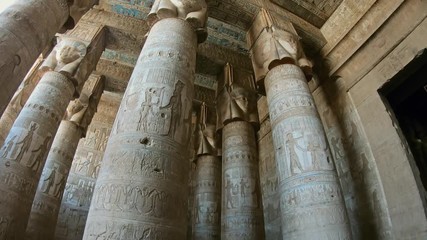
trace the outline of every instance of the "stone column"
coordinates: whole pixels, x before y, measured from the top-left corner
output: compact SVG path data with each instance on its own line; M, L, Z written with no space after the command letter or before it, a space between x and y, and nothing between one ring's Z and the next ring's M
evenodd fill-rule
M83 239L97 239L118 236L124 239L186 239L187 217L188 161L191 121L191 114L197 43L198 38L196 32L201 34L198 41L202 40L206 18L206 5L203 1L183 0L179 9L168 1L156 1L149 16L150 21L157 19L152 27L135 67L125 93L110 137L96 184Z
M57 32L61 30L72 28L79 20L83 13L92 7L96 1L39 0L15 0L17 1L0 14L0 86L0 115L1 115L26 74L40 54Z
M49 42L64 24L67 20L69 16L69 8L66 0L17 0L16 2L0 14L0 57L0 86L0 115L6 107L14 93L29 70L37 58Z
M8 239L24 239L25 231L37 185L51 144L66 108L76 91L88 76L88 72L93 64L87 64L87 61L99 58L101 53L98 43L103 45L103 35L98 35L96 40L89 46L82 42L64 37L46 60L43 67L51 70L46 72L33 92L13 125L4 145L0 150L0 214ZM87 52L88 47L92 51Z
M278 177L276 169L276 163L274 154L273 137L272 137L270 120L268 114L267 98L263 96L258 99L258 111L260 122L260 128L257 134L260 177L260 182L263 206L264 220L265 238L269 240L281 240L282 238L281 230L280 197L278 186Z
M298 41L295 31L290 23L285 30L277 27L267 12L261 10L248 34L248 41L251 47L252 59L257 79L260 84L264 81L270 116L277 168L279 177L280 202L283 239L351 239L351 234L341 190L320 119L306 81L306 76L310 76L310 62L305 58Z
M111 92L104 91L102 95L95 114L89 126L85 138L81 139L76 150L67 181L62 200L58 218L56 225L55 236L55 240L82 240L83 234L96 180L98 176L103 156L117 111L119 107L122 96Z
M221 162L217 155L218 155L216 139L215 125L206 123L207 115L207 106L203 103L202 103L199 123L197 129L195 143L195 147L197 158L195 159L196 165L194 198L193 225L193 239L198 240L219 240L221 235L220 219L221 205Z
M67 109L66 119L62 120L54 139L51 148L47 157L45 166L42 172L42 176L38 184L26 231L26 239L46 239L44 240L54 239L55 228L58 216L59 209L61 202L66 182L73 158L79 141L85 134L87 127L90 123L102 93L104 85L103 78L98 75L92 75L84 86L83 90L79 98L70 103Z
M0 118L0 145L4 145L4 141L8 134L14 122L34 89L37 84L40 80L44 72L38 70L43 62L43 58L40 56L36 61L31 69L18 89L13 96Z
M252 74L234 69L228 63L224 69L224 77L219 80L218 86L220 86L218 93L217 102L218 130L222 130L222 154L223 158L222 169L222 200L221 223L221 239L248 239L259 240L264 239L264 230L262 205L260 191L258 160L254 127L258 127L258 117L256 105L256 94Z

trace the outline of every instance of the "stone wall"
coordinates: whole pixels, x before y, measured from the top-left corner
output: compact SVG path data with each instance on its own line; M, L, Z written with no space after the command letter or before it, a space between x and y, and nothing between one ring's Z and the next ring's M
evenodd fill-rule
M425 191L422 187L412 156L406 145L406 141L399 136L400 129L385 101L377 91L427 47L425 40L427 36L427 1L409 1L393 0L391 1L378 1L373 6L371 1L364 1L359 9L349 5L346 11L354 11L350 19L356 25L344 26L346 21L327 22L322 30L326 34L333 26L340 31L337 38L324 34L330 42L322 51L323 59L328 59L327 63L329 79L324 82L313 92L334 157L344 194L347 209L352 225L354 239L426 239L427 226L425 198ZM337 19L332 16L330 20Z

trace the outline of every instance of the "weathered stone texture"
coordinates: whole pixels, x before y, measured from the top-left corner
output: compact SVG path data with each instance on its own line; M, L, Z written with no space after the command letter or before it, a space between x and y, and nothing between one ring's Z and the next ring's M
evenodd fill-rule
M223 180L222 187L221 237L221 239L234 239L257 240L264 239L264 230L261 193L260 192L258 164L258 155L256 149L256 142L254 128L252 124L244 121L234 121L225 125L222 131L222 154L223 158L222 171Z
M326 86L321 86L315 91L313 95L320 114L335 164L343 193L350 222L352 231L353 239L393 239L386 201L384 199L384 192L377 171L375 160L364 133L356 112L347 94L326 94L326 92L334 91Z
M26 235L26 239L38 239L53 240L60 206L71 165L79 141L84 135L96 109L101 95L103 91L103 78L100 76L92 75L85 84L82 92L79 98L69 103L67 110L66 117L61 122L50 149L42 173L41 179L38 184L37 190L34 199L27 227Z
M327 0L311 1L303 0L296 1L298 0L271 0L271 2L275 3L289 11L304 19L315 26L320 28L332 14L339 5L341 4L342 0L337 0L333 1Z
M353 86L367 74L390 53L390 51L403 41L418 26L425 20L427 13L424 9L427 8L427 1L404 1L390 17L375 33L357 52L355 50L348 61L339 69L334 74L341 77L346 82L346 91ZM365 24L372 22L376 23L376 17L382 16L380 13L380 16L372 16L364 20ZM366 33L368 36L363 35L363 39L366 39L374 33L367 30L360 33ZM423 44L422 40L421 42L412 42L407 45L407 48L411 48L411 44ZM354 41L350 41L348 50L351 50L354 43ZM388 1L383 3L389 5L393 3ZM373 87L370 91L377 91ZM335 70L337 66L331 65ZM392 6L394 10L397 6ZM402 54L406 53L403 49ZM411 54L415 55L418 51ZM379 9L376 11L385 11ZM358 40L356 43L361 44ZM396 68L395 66L388 68ZM389 70L384 70L382 71L386 72Z
M325 56L336 46L339 42L354 26L364 15L377 0L362 0L356 2L352 0L343 0L336 10L331 16L326 23L322 26L321 31L327 41L325 45L321 50L321 54Z
M269 240L278 240L282 239L281 227L280 193L279 195L277 168L276 166L270 120L269 120L268 115L261 124L261 126L257 136L259 153L259 161L260 183L262 196L262 200L264 216L265 238ZM267 108L266 103L265 106Z
M0 76L0 82L2 87L0 89L0 114L5 109L9 101L34 62L49 42L63 25L66 21L69 15L69 9L66 0L49 1L39 0L18 0L4 11L0 13Z
M202 155L197 157L196 164L195 181L194 204L193 208L194 210L193 220L194 224L193 229L193 239L198 240L219 240L221 235L220 219L221 207L221 161L217 156L211 155Z
M7 223L5 229L7 238L12 239L24 239L25 231L34 196L45 161L46 157L63 115L66 108L75 91L75 87L71 81L61 73L53 72L45 73L16 120L1 150L1 156L2 168L0 172L0 200L1 204L0 211L3 221Z
M285 64L273 68L266 76L265 82L271 122L273 139L279 179L280 201L283 239L351 239L351 233L341 190L325 136L323 128L302 70L297 65Z
M46 160L46 163L41 176L34 199L27 227L26 235L26 239L54 239L53 237L57 220L60 205L71 164L78 142L82 135L82 131L78 126L71 122L67 121L62 121L59 127Z
M80 140L74 157L66 184L60 208L55 231L55 239L62 240L81 240L83 236L83 232L85 225L92 197L95 184L101 165L103 156L111 130L114 120L120 104L121 99L120 95L105 92L101 97L99 105L86 134L86 138Z
M417 178L411 166L411 159L396 129L397 123L392 118L384 105L383 100L376 90L388 81L416 57L418 53L424 49L427 30L427 22L425 18L407 37L392 49L388 48L388 54L359 81L349 91L350 98L358 115L359 120L366 136L378 169L379 178L384 190L384 194L390 218L392 235L397 239L406 239L411 237L415 239L424 239L427 226L425 211L420 210L425 208L425 190L418 187ZM400 22L404 24L415 25L420 17L412 14L412 22L409 17L407 22ZM425 4L425 2L405 2L404 6L421 7L417 4ZM386 32L381 31L372 42L380 41L385 36ZM360 54L371 54L374 49L368 45ZM398 12L393 16L405 15L410 13ZM393 27L387 25L386 28Z
M121 234L127 238L134 236L142 237L149 232L151 237L162 239L186 239L186 221L188 162L188 146L190 134L193 87L197 40L193 29L189 23L179 19L169 18L158 21L151 30L133 73L124 97L113 128L96 185L83 239L93 239L119 233L120 229L126 229Z
M40 80L44 72L38 70L43 61L42 57L39 57L26 77L18 89L13 96L11 100L3 113L0 118L0 145L3 145L4 141L13 125L14 122L37 84Z
M46 59L41 67L46 72L33 92L15 122L0 152L0 160L6 164L1 166L0 177L1 204L0 215L4 216L6 224L5 231L11 231L19 239L23 239L36 188L51 144L67 106L72 97L77 94L88 77L100 56L103 48L103 31L101 25L92 35L91 42L86 43L73 39L68 36L62 36L59 42Z
M330 74L336 74L336 72L347 60L351 58L354 53L371 37L394 12L404 1L402 0L393 0L391 1L380 1L372 6L372 7L364 16L341 41L337 45L326 57L328 61L327 63L330 67Z

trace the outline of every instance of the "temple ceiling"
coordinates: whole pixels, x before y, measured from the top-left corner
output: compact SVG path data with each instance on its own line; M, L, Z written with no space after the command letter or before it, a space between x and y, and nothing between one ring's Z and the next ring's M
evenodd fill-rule
M269 9L272 15L279 21L291 21L302 40L304 49L309 56L316 53L327 43L319 30L343 0L214 0L207 0L209 17L207 22L208 34L207 41L199 46L196 71L199 75L198 80L204 79L199 76L207 76L211 79L219 73L226 62L230 62L239 67L250 69L251 65L246 42L246 32L250 26L255 15L261 8ZM128 84L123 80L127 78L135 64L149 28L145 20L155 0L99 0L99 5L87 13L81 20L100 23L107 26L108 30L106 45L106 49L102 55L98 72L104 74L101 70L105 71L108 81L108 90L122 92ZM113 62L115 66L108 67ZM199 80L198 85L202 86Z
M344 0L270 0L270 1L302 18L315 26L320 28L328 19L341 3Z

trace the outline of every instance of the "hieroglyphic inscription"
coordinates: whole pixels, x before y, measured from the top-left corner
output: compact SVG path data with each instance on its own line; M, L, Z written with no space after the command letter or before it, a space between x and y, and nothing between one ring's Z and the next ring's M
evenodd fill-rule
M18 238L24 238L25 228L31 208L31 203L34 196L38 181L49 149L52 142L52 138L55 134L61 118L68 103L71 98L74 91L74 87L70 81L60 73L52 72L48 72L43 77L24 107L14 124L3 146L0 151L0 159L2 167L0 175L0 200L2 203L0 209L0 215L9 219L14 219L16 228L10 230L16 232Z
M363 130L361 129L359 116L346 93L335 95L333 105L328 105L329 101L326 99L325 92L331 90L327 84L317 90L314 94L315 101L320 113L325 129L341 185L349 219L352 227L353 239L357 239L363 236L368 238L383 239L388 239L392 238L390 217L382 188L376 168L374 157ZM335 87L333 91L337 91Z
M104 92L98 106L98 110L91 123L85 138L80 141L75 154L68 179L65 187L58 218L55 234L55 239L65 240L80 240L82 238L87 216L95 186L95 182L100 170L103 156L111 130L115 115L118 109L121 98L117 96L111 96Z
M267 75L265 81L272 128L272 133L279 177L280 202L283 238L290 239L351 239L351 234L339 184L326 140L324 131L318 115L303 72L297 65L285 64L273 68ZM325 224L324 221L329 228L324 228Z
M223 131L222 145L223 161L222 205L221 222L222 230L221 237L225 239L235 239L239 238L246 239L264 239L264 230L260 188L255 137L253 126L250 123L242 121L235 121L229 123L224 126Z
M139 234L138 238L153 238L157 233L158 239L184 239L186 234L187 205L188 147L191 124L191 114L197 38L192 28L187 22L177 19L169 18L158 21L152 28L133 72L124 96L108 142L102 166L99 172L96 188L94 189L93 202L90 209L83 239L94 239L106 236L117 236L117 231L131 222L147 228L146 235ZM91 228L99 223L106 223L105 227ZM155 233L146 226L156 226Z

